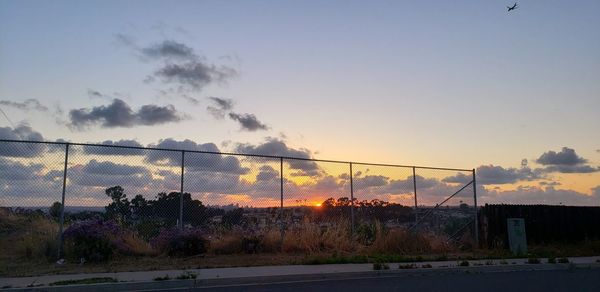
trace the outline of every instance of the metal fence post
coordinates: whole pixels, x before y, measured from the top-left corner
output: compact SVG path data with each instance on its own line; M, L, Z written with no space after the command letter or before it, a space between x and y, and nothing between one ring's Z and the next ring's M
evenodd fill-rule
M67 173L68 158L69 152L69 143L65 143L65 158L64 162L63 181L62 191L61 208L60 218L59 233L59 244L57 257L60 259L62 258L62 253L64 240L63 235L64 224L65 202L66 185Z
M183 194L184 188L184 174L185 156L185 152L183 149L181 152L181 171L180 192L180 196L179 225L179 229L183 229L184 224L183 219L183 198L184 192Z
M417 193L416 174L416 169L413 165L412 169L413 175L413 187L414 193L415 211L415 223L418 222L418 210Z
M283 219L284 221L283 210L283 191L284 187L283 170L283 157L280 157L280 217L280 223L281 241L280 248L283 249L284 231L284 224Z
M475 228L474 226L475 244L476 248L479 248L479 232L478 215L477 198L477 194L476 187L477 189L476 180L476 170L474 169L472 170L473 180L473 188L474 208L474 220Z
M355 224L354 211L354 201L353 182L353 166L352 162L349 163L350 173L350 184L351 204L350 208L351 212L351 234L354 235Z

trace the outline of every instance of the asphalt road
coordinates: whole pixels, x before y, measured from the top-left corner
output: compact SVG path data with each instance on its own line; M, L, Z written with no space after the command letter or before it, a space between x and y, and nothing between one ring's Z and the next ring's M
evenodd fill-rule
M209 286L193 289L197 291L307 291L313 292L360 291L380 292L385 291L484 291L488 292L499 291L503 292L524 291L568 291L573 292L578 291L600 291L600 269L577 269L573 270L525 271L475 273L462 271L438 273L431 273L403 275L394 274L390 275L359 278L286 282L258 284Z

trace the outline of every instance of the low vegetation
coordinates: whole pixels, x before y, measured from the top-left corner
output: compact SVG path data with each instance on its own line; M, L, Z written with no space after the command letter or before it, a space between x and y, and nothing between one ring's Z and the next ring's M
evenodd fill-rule
M84 272L108 272L137 270L197 268L289 264L373 263L375 268L385 269L386 263L402 263L399 268L416 268L415 262L457 260L460 266L468 266L471 259L510 258L507 250L474 250L468 233L457 241L450 241L448 237L429 231L412 232L401 226L390 227L379 220L365 220L372 211L379 210L381 219L408 215L406 208L381 201L362 202L357 209L357 216L363 216L352 232L351 223L342 215L349 206L349 201L328 199L318 211L309 210L310 215L281 228L280 224L265 224L259 227L245 218L241 208L226 211L205 206L184 193L185 206L193 206L183 212L188 223L183 229L178 227L174 209L179 208L179 193L159 194L155 200L146 200L138 195L130 202L120 187L106 189L106 194L112 201L103 212L84 211L65 216L64 245L61 256L66 263L55 264L59 258L58 215L61 203L54 203L47 213L37 210L0 208L0 276L18 276L53 273ZM578 245L551 245L530 247L530 264L537 257L553 255L558 263L568 263L567 255L600 255L600 241L589 241ZM208 214L221 218L219 222L208 221ZM202 219L195 213L203 214Z
M54 286L73 285L91 284L106 283L113 283L118 282L117 279L110 277L98 277L96 278L90 278L75 280L67 280L54 282L49 284L49 286Z

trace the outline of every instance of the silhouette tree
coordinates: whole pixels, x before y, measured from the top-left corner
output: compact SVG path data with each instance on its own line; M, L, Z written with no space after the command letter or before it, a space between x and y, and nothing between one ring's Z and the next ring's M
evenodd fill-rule
M112 201L109 205L105 207L107 217L116 219L119 223L124 224L126 223L131 214L130 206L130 202L126 197L124 190L121 186L115 186L105 190L106 195L110 197Z

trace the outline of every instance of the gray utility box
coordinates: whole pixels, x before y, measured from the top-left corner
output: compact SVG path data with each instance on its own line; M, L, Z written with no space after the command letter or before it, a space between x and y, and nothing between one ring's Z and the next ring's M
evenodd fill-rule
M516 255L519 254L523 255L527 253L527 244L526 237L525 220L522 218L507 218L507 229L509 244L510 249L512 253Z

